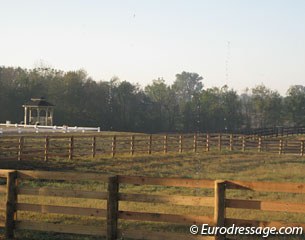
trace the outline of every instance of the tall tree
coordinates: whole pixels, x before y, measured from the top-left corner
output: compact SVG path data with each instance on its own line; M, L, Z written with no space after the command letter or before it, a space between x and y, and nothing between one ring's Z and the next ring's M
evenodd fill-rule
M243 123L241 127L243 129L250 129L252 126L252 117L254 109L251 95L249 92L249 88L246 88L244 93L243 93L239 96L241 105L241 112L243 119Z
M297 126L305 125L305 86L299 85L294 85L289 88L287 92L287 96L285 99L285 109L287 113L288 118L286 120L289 124Z
M243 121L241 105L241 102L237 94L233 89L229 89L227 85L226 85L222 87L220 92L221 96L220 95L221 100L221 104L224 122L224 128L226 132L228 130L231 131L235 130L241 127Z
M201 81L202 79L203 81L203 77L196 73L192 73L183 71L181 74L176 74L176 79L173 84L172 87L173 89L176 93L179 100L180 101L187 102L191 100L194 96L196 94L200 94L203 88L203 85Z
M28 70L20 68L0 67L0 123L9 120L16 123L23 120L23 110L21 105L32 97L39 97L43 96L56 105L55 112L55 125L65 125L100 126L105 130L160 132L168 132L183 131L187 132L200 131L218 131L233 130L244 127L269 127L284 124L288 126L294 125L299 126L305 124L305 87L300 85L290 87L285 98L281 97L279 93L261 85L252 89L251 93L247 92L238 96L236 92L226 86L210 88L203 90L202 77L195 73L184 72L177 74L174 83L170 86L162 79L155 80L150 84L146 86L144 92L139 86L126 81L121 82L116 76L109 81L95 81L83 70L65 72L47 67L42 67Z
M254 109L254 113L253 118L258 120L255 127L271 127L279 125L283 122L281 116L283 104L282 103L282 99L280 95L277 91L273 91L265 86L264 85L260 85L252 89L252 98Z
M176 129L179 131L195 131L196 127L195 127L197 119L197 114L193 111L197 112L198 97L201 93L203 88L202 79L203 79L199 74L195 73L187 72L184 71L180 74L176 74L176 78L172 86L172 90L175 92L175 96L179 105L178 111L176 114Z
M145 92L152 101L153 105L153 112L150 113L154 121L154 129L160 131L166 131L170 129L172 130L175 129L175 117L177 109L177 105L175 93L170 87L166 85L164 79L159 79L157 80L153 80L153 84L145 86Z
M201 95L201 100L200 98L201 106L201 131L205 131L209 132L214 131L220 131L224 129L224 118L222 110L220 89L216 87L212 87L214 88L209 88L204 91Z

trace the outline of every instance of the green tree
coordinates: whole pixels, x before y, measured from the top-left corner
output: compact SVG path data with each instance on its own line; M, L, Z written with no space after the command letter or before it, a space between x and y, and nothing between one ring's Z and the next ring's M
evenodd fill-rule
M175 129L175 118L178 105L177 105L175 93L171 88L171 87L166 85L164 79L159 79L157 80L153 80L153 84L145 86L145 92L152 102L153 106L152 112L150 114L154 122L154 131L158 130L159 131L166 131Z
M305 86L299 85L294 85L289 88L287 92L287 96L285 99L285 109L287 113L287 117L288 116L286 120L289 124L297 126L300 126L305 124Z
M236 129L240 128L243 122L241 103L239 96L238 97L237 92L232 89L229 89L227 85L226 85L221 88L220 94L221 104L221 105L224 122L223 122L225 126L224 127L225 131L229 130L230 131L236 130Z
M252 97L254 113L252 117L257 120L255 124L255 127L271 127L275 126L283 124L282 123L282 110L283 106L282 102L282 98L280 95L277 91L273 91L263 85L260 85L252 89Z
M201 105L201 131L205 131L209 132L214 131L220 131L224 129L224 117L222 112L221 99L220 89L216 87L212 87L214 88L209 88L204 91L201 95L200 101Z
M241 108L241 112L243 120L243 123L241 127L243 129L250 129L252 126L252 116L254 109L251 95L249 92L249 88L246 88L244 93L241 94L239 98L240 98Z
M192 73L183 71L181 74L176 74L176 79L173 84L172 87L175 92L180 102L181 101L186 102L191 101L195 94L200 94L203 88L203 84L202 84L201 80L203 80L203 77L196 73Z
M197 115L198 115L197 111L198 99L201 93L203 88L202 79L203 79L199 74L195 73L187 72L184 71L180 74L176 74L176 78L172 86L172 90L174 91L176 100L178 104L178 110L176 113L176 129L179 131L195 131L196 127Z

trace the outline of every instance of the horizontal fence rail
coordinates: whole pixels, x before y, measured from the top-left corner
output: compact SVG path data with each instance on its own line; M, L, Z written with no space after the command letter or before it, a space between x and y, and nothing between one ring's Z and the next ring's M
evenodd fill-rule
M34 125L14 124L7 124L9 123L1 124L0 122L0 134L7 132L22 134L23 133L29 133L34 132L39 133L40 131L43 132L47 131L52 132L61 132L65 133L70 132L84 132L91 131L100 132L100 127L80 127L74 126L76 127L62 126L52 126ZM33 131L28 131L28 130L32 130Z
M5 228L5 237L12 240L15 231L24 230L33 230L47 232L69 233L102 236L112 240L122 237L134 239L224 239L223 236L196 236L188 233L189 227L194 224L200 225L205 224L221 227L230 227L233 223L237 226L271 227L275 228L297 226L305 229L305 222L292 222L289 215L281 221L268 220L269 213L285 213L302 214L305 218L305 203L285 200L286 194L305 194L305 183L297 183L256 182L195 179L179 178L163 178L113 175L105 175L93 173L59 172L17 170L0 170L0 178L6 181L6 185L0 185L0 193L6 195L4 207L0 208L5 212L5 216L0 225ZM197 209L197 214L179 214L175 212L157 212L150 210L146 211L132 210L128 204L121 210L120 205L125 202L130 203L153 204L170 204L178 207L182 205ZM183 232L153 231L145 231L137 228L133 229L129 227L122 229L119 224L120 221L153 222L163 224L171 224L184 226ZM53 181L66 181L70 184L78 183L82 181L92 181L106 184L103 191L90 191L82 189L76 189L70 185L68 190L57 187L39 186L48 180ZM143 187L144 186L186 188L192 190L190 195L182 194L178 195L170 193L164 194L153 194L144 189L139 189L140 192L134 193L135 189L131 186ZM64 198L67 203L72 199L101 200L107 202L101 207L97 205L86 207L74 201L74 206L47 204L48 198ZM265 193L285 193L284 198L280 200L260 199L242 199L229 191L250 191L256 193L263 193L266 199ZM266 220L260 218L252 219L228 216L228 211L234 209L245 211L253 210L263 212ZM58 214L70 216L79 216L74 224L68 224L60 222L51 222L43 221L45 214ZM102 222L106 224L91 225L82 224L81 217L94 218L94 223ZM33 215L29 221L18 217L23 211L32 214L41 214L37 219ZM211 196L195 196L195 189L200 189L211 192ZM200 207L213 208L213 214L200 214ZM24 197L31 197L32 203L24 202ZM35 201L43 196L44 201L39 203ZM37 183L32 186L25 186L33 181Z
M305 126L301 126L297 127L278 127L260 128L244 130L237 131L238 133L246 135L268 136L277 136L275 137L282 136L287 136L292 135L305 134Z
M33 136L8 136L0 137L0 159L4 159L25 160L29 159L33 160L37 159L46 161L56 158L67 158L71 160L80 157L95 157L99 155L109 155L113 157L117 155L124 154L134 155L135 154L176 153L193 152L195 153L213 151L245 151L268 152L282 154L291 154L304 155L304 143L305 139L301 138L297 139L291 139L251 136L227 134L187 134L179 135L175 134L161 135L103 135L99 134L97 135L73 135L69 136L65 135Z

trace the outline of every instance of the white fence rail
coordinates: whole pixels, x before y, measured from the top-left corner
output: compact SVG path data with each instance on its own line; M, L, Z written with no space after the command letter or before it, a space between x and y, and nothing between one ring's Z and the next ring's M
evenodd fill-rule
M48 132L65 132L63 133L70 132L86 132L91 131L96 132L100 132L100 127L79 127L77 126L71 127L63 125L64 126L52 126L34 125L14 124L8 123L4 123L6 124L0 124L0 134L11 133L30 133L37 132L35 133Z

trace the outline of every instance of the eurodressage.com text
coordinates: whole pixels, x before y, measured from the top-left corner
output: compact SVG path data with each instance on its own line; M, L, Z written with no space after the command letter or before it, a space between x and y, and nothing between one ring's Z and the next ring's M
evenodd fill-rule
M198 234L203 235L259 235L266 238L271 235L302 235L303 233L303 228L301 227L282 227L278 229L275 227L243 227L235 226L235 224L234 224L230 227L224 227L210 226L207 224L203 224L201 225L192 225L189 230L191 234L196 235Z

